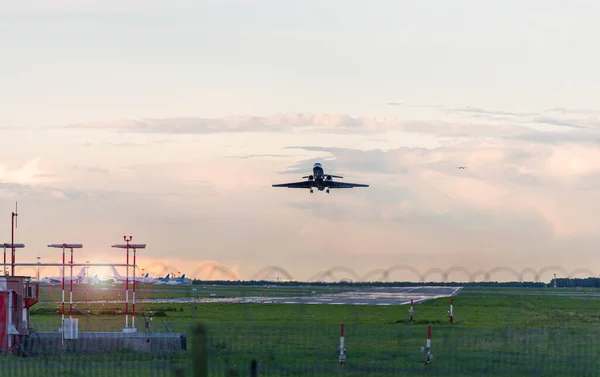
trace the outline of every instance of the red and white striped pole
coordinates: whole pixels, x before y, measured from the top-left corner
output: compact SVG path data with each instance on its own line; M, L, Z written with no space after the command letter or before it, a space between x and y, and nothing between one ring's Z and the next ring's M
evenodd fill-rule
M431 326L428 326L427 337L426 346L425 348L421 347L421 352L425 352L426 354L425 360L423 360L420 362L426 365L430 364L433 357L432 358L431 351Z
M132 300L133 298L132 305L132 328L135 329L135 307L136 287L136 248L133 248L133 295Z
M61 344L64 344L64 330L65 332L64 326L65 320L64 322L65 309L64 311L65 303L65 267L66 269L65 262L65 245L63 245L62 250L62 283L61 304L61 334Z
M454 299L450 298L450 305L449 318L449 322L452 323L453 323L453 300Z
M339 362L342 368L344 367L346 359L346 353L347 349L345 346L344 339L345 341L344 334L344 324L340 324L340 347L338 348L339 354Z
M124 238L126 242L126 283L125 290L126 290L125 294L126 298L125 307L125 330L127 331L129 327L128 324L128 320L129 310L128 312L129 304L129 243L130 239L127 239L125 235L124 234Z
M413 321L413 310L414 312L413 305L413 299L411 299L410 303L410 307L409 311L410 315L410 321Z
M70 248L70 295L69 314L69 318L72 319L73 298L73 248Z

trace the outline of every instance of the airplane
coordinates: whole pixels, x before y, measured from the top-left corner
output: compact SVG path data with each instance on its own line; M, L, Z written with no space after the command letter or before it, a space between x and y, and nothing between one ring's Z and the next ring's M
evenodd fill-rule
M184 274L179 278L175 280L170 280L170 274L167 274L164 278L154 283L154 284L158 284L177 285L183 283L185 279L185 274Z
M169 284L170 279L169 278L169 274L167 274L164 278L160 279L158 279L155 281L150 284Z
M141 276L136 276L135 279L136 283L149 284L153 284L159 281L160 279L153 278L149 277L149 273L146 273L146 275L139 277ZM115 282L124 282L128 279L127 278L119 274L115 267L113 265L112 267L113 273L115 280ZM133 276L129 276L129 281L133 283Z
M86 267L82 267L82 268L78 274L73 276L73 283L82 283L85 279L85 273ZM55 276L53 277L45 277L41 279L40 278L40 282L49 283L61 283L62 281L62 276ZM71 279L70 275L65 274L64 281L70 283Z
M173 285L175 285L183 283L185 279L185 275L184 273L181 277L175 280L170 280L166 282L166 284Z
M153 283L155 284L168 284L170 280L169 276L171 275L169 274L168 274L163 278Z
M313 193L313 187L316 187L320 191L325 190L326 193L329 193L331 189L352 188L357 187L369 187L369 184L360 184L343 182L333 181L333 178L338 178L342 179L344 177L330 174L325 174L321 163L318 162L313 165L313 174L301 178L308 180L299 182L278 184L272 184L272 187L301 188L310 190L310 193Z
M458 166L457 169L466 169L466 167L464 166Z

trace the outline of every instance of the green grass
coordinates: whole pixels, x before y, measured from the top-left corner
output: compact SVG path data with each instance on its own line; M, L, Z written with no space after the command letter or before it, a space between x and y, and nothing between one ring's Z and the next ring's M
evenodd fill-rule
M600 302L594 292L581 293L575 290L486 288L465 288L454 300L455 323L448 324L449 299L445 298L415 305L414 322L408 322L408 306L289 305L285 304L149 304L136 306L136 310L147 309L164 313L164 317L156 317L151 324L151 331L162 331L167 321L178 331L187 331L189 349L195 338L190 328L197 322L205 323L209 330L210 376L224 376L228 367L246 376L250 362L255 357L259 363L259 376L328 376L341 374L337 361L336 348L339 344L339 323L345 323L348 358L343 375L348 376L380 376L425 375L464 376L474 375L499 376L596 376L599 368ZM112 355L63 355L59 358L8 359L5 367L8 375L17 377L50 375L73 376L173 376L176 365L184 365L189 376L193 351L189 350L178 357L150 357L130 352L117 352ZM120 331L124 324L124 317L100 315L107 305L93 304L85 307L86 314L80 316L80 331L103 330ZM42 310L31 315L32 325L39 331L48 330L57 331L61 315ZM433 363L426 367L419 363L421 358L420 347L425 345L427 325L432 325L432 343ZM261 291L253 287L226 287L224 294ZM138 329L143 332L143 322L138 317ZM41 307L53 307L49 304L37 304ZM123 310L124 305L111 305ZM217 291L212 286L205 291ZM150 294L167 294L157 291Z

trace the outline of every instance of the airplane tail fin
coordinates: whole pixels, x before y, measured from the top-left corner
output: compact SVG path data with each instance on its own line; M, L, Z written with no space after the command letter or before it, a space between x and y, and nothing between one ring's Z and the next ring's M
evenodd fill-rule
M119 278L123 277L118 273L118 272L114 266L111 266L111 267L113 271L114 277Z
M79 277L84 277L85 273L85 271L86 267L84 266L76 276Z

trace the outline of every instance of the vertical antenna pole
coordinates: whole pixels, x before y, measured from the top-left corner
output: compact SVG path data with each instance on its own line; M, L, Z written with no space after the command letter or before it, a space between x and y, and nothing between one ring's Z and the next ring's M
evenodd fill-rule
M15 262L15 252L14 241L15 229L17 225L16 218L18 215L17 207L19 203L15 202L15 212L12 212L11 221L11 247L12 251L11 266L11 276L15 276L15 270L14 272L15 266L14 267Z

